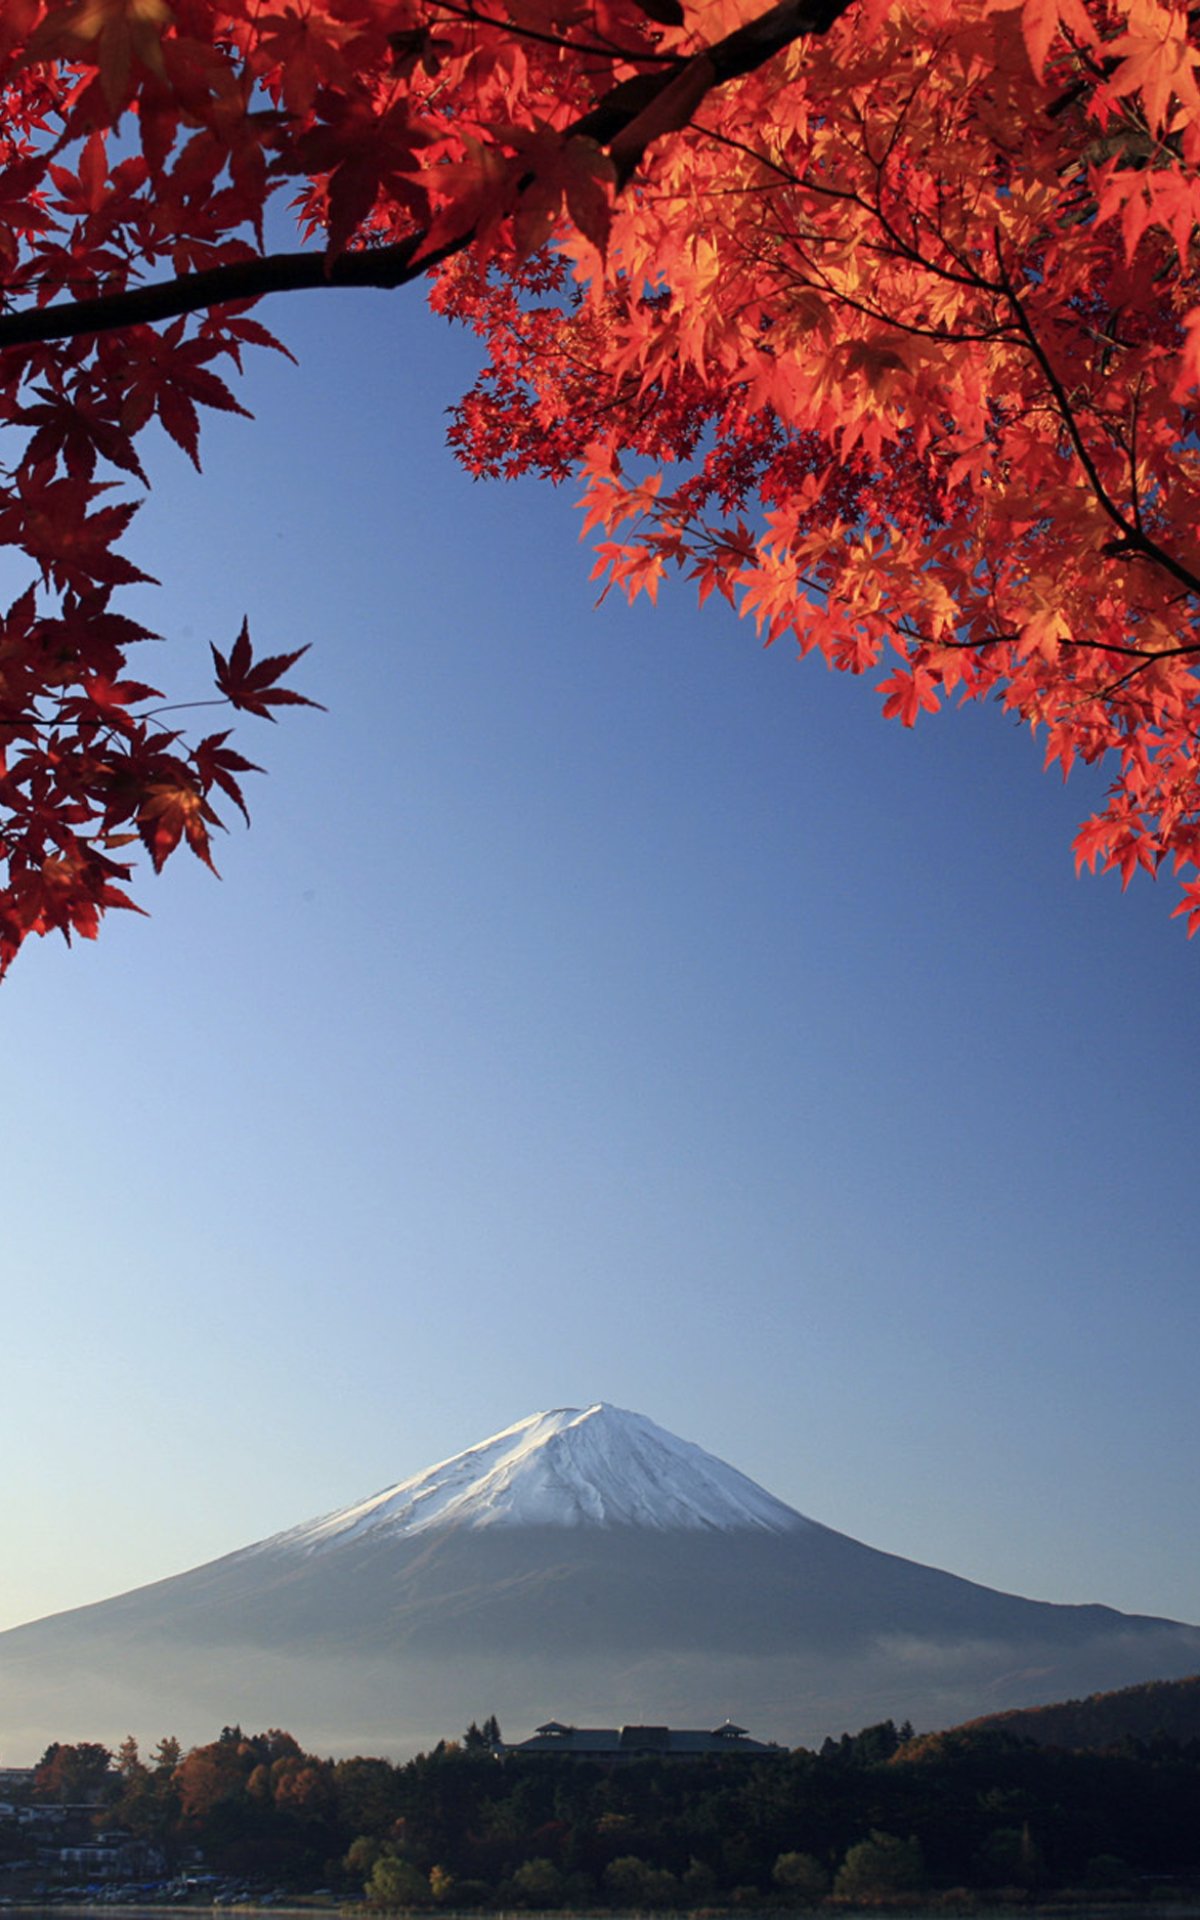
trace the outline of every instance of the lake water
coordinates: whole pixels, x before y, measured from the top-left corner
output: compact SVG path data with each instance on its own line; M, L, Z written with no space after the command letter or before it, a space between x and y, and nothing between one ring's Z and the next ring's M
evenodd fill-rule
M983 1904L937 1905L932 1907L848 1908L709 1908L694 1910L705 1920L751 1920L756 1913L766 1920L786 1920L793 1913L843 1920L1200 1920L1200 1902L1160 1897L1116 1902L1050 1901L1044 1905L1007 1908ZM46 1920L65 1915L108 1920L116 1912L131 1920L175 1920L188 1915L265 1915L277 1920L314 1920L344 1912L358 1920L369 1911L350 1902L325 1906L273 1904L261 1909L251 1903L214 1906L196 1903L157 1906L98 1904L9 1905L0 1907L4 1920ZM680 1920L680 1916L663 1910L652 1916L646 1910L622 1912L600 1907L592 1911L577 1909L562 1913L539 1911L536 1920ZM460 1913L450 1909L423 1909L418 1920L486 1920L532 1920L531 1910L474 1909ZM379 1915L379 1920L394 1920L394 1916Z

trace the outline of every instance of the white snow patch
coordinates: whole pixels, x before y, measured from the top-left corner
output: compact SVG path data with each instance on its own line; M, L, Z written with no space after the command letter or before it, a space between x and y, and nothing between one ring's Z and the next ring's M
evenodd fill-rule
M539 1413L411 1479L261 1543L263 1548L308 1551L374 1534L413 1535L438 1527L633 1526L657 1529L786 1531L813 1524L748 1478L698 1446L675 1437L641 1415L600 1403L583 1410L569 1408Z

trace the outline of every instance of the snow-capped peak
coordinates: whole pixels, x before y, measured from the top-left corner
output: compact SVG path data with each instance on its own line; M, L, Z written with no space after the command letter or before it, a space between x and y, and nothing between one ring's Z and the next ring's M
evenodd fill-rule
M411 1479L266 1542L264 1546L315 1549L377 1532L406 1536L435 1528L527 1526L633 1526L658 1529L749 1529L782 1533L807 1524L803 1517L736 1470L694 1444L679 1439L642 1416L600 1402L584 1410L569 1408L539 1413Z

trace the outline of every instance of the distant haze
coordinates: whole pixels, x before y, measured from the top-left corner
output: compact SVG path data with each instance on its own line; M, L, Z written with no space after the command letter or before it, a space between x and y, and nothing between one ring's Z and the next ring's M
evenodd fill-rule
M53 1739L179 1736L187 1744L214 1736L223 1724L288 1727L310 1749L406 1754L493 1712L511 1738L550 1718L576 1723L663 1722L707 1726L731 1717L760 1737L798 1745L890 1716L927 1730L981 1714L1200 1670L1200 1628L1087 1606L1054 1606L1005 1594L873 1549L807 1519L722 1461L633 1414L603 1404L536 1415L383 1492L171 1579L0 1635L7 1747L26 1760Z

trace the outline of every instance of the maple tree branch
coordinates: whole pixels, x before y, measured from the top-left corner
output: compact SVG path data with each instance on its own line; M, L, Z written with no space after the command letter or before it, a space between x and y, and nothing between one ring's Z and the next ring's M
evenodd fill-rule
M416 266L412 262L425 236L419 232L396 244L344 253L330 263L323 252L301 251L259 256L113 294L0 316L0 349L70 338L168 319L214 306L256 300L270 293L322 287L368 287L392 289L418 277L466 243L465 239L426 255Z
M1200 653L1200 641L1175 647L1154 650L1123 645L1115 642L1082 640L1062 636L1055 643L1060 649L1109 653L1133 659L1141 663L1131 671L1137 672L1144 666L1160 660L1193 656ZM969 651L981 647L1016 643L1021 638L1018 633L990 635L978 640L965 641L941 640L936 643L940 646Z
M692 123L696 130L715 143L741 153L777 176L782 184L793 186L814 197L847 203L874 217L875 208L860 195L850 190L831 187L802 175L772 159L747 143L707 125L694 118ZM740 188L736 190L747 194L751 188Z
M366 287L392 290L421 276L465 248L476 237L474 228L415 260L427 235L419 231L399 243L344 252L331 261L324 253L306 252L264 255L110 295L0 315L0 350L83 336L168 319L218 305L258 299L270 293L329 287ZM853 0L781 0L773 7L665 74L632 104L607 107L605 99L564 131L564 138L586 136L604 146L637 121L656 97L676 82L683 70L703 60L711 73L706 93L752 72L800 37L827 32Z
M627 60L630 64L651 63L676 68L685 63L689 55L677 53L661 53L653 49L630 49L617 42L600 39L589 43L542 31L505 19L496 18L478 10L473 4L454 5L451 0L435 0L440 10L454 19L470 24L498 28L518 38L549 46L575 54L591 54L606 60L616 58Z
M1109 557L1141 555L1159 565L1183 586L1189 594L1200 594L1200 579L1146 533L1136 519L1131 521L1109 494L1080 431L1074 408L1014 287L1002 257L999 229L993 234L999 282L1019 328L1050 389L1056 409L1099 505L1120 531L1121 540L1109 543Z
M1144 672L1157 656L1152 655L1140 661L1115 679L1093 693L1087 695L1086 699L1097 699L1105 702L1110 701L1127 686L1131 684L1140 674ZM1188 650L1172 650L1173 653ZM1128 725L1127 717L1123 724Z
M972 332L959 327L936 328L902 320L886 309L855 298L834 283L808 251L800 235L792 231L788 236L805 268L805 274L779 273L779 286L789 284L827 294L831 302L847 308L898 332L945 342L990 344L998 341L1016 345L1021 337L1011 333L999 322L988 331ZM984 281L981 288L988 290Z

